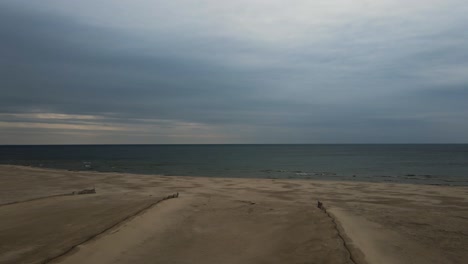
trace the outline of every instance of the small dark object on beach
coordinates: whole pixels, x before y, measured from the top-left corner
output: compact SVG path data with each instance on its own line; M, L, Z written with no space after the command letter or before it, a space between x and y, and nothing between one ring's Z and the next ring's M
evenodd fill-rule
M177 191L177 193L170 195L167 196L163 199L165 200L174 198L178 198L179 197L179 193Z
M246 203L251 205L255 205L256 203L251 201L239 200L239 202Z
M319 209L323 209L323 203L319 201L317 202L317 206Z
M85 189L81 191L78 191L77 193L78 195L85 194L92 194L96 193L96 192L95 188L91 189Z

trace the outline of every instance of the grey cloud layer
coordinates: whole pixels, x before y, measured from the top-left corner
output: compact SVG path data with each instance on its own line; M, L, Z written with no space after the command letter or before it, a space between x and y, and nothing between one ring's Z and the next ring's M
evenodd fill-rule
M462 29L468 27L468 21L463 14L468 8L462 1L447 1L439 7L439 13L413 7L408 14L396 12L394 17L358 9L343 17L332 15L311 21L307 20L307 11L296 15L306 20L275 22L275 16L282 13L272 13L272 25L254 19L255 14L236 15L209 1L204 18L193 16L182 3L179 7L187 17L171 17L163 13L176 7L165 5L161 13L154 9L155 21L165 21L163 25L139 23L124 25L107 12L103 21L97 19L99 13L91 2L83 1L83 7L74 15L53 1L45 1L40 5L6 1L0 5L0 31L2 40L0 44L0 112L8 115L0 116L1 126L6 132L0 139L0 143L22 143L26 137L29 143L54 143L40 135L49 131L62 135L64 140L91 143L106 137L106 143L210 143L238 143L405 142L468 142L468 126L464 121L468 116L468 107L465 102L468 97L468 33ZM87 120L39 118L23 115L28 113L47 113L97 116L97 121L90 124ZM72 126L17 125L18 123L41 124L88 124L89 131L85 133ZM223 16L212 11L225 12L228 22L210 23ZM122 130L98 129L100 123ZM249 19L259 24L246 25ZM258 16L268 19L268 12ZM151 2L136 1L149 6Z

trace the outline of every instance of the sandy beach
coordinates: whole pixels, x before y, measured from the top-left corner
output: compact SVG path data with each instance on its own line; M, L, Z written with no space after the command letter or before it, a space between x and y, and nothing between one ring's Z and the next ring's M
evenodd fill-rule
M0 169L0 263L384 263L464 263L468 256L468 187L459 187L378 183L269 179L250 179L183 177L69 171L2 165ZM70 193L96 187L97 194L74 195ZM326 210L317 209L317 200L322 201ZM179 198L163 199L178 192Z

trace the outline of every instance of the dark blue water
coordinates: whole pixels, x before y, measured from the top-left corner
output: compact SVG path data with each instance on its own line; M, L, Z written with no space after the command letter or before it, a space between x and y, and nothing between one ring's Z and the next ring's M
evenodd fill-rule
M468 145L464 144L410 145L403 145L90 145L36 146L0 146L0 163L47 167L74 170L92 170L106 172L121 172L189 176L232 177L283 178L392 182L453 185L468 185Z

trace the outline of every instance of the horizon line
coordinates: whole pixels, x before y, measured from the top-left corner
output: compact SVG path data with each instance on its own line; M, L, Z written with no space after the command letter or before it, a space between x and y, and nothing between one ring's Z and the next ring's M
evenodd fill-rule
M164 145L168 146L185 145L241 145L467 145L468 143L121 143L111 144L113 143L95 144L92 143L88 144L76 144L70 143L72 144L0 144L0 147L15 146L149 146Z

